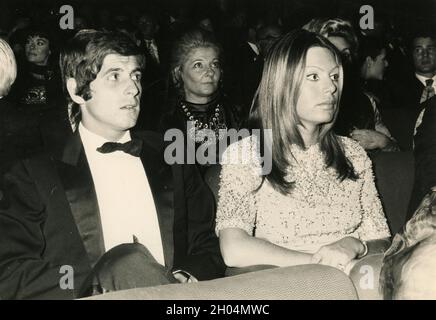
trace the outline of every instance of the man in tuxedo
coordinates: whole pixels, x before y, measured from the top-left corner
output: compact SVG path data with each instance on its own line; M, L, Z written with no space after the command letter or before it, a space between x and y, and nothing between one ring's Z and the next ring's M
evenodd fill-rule
M194 165L169 166L164 162L162 138L151 133L130 131L138 117L141 94L141 74L145 61L137 46L125 35L95 31L84 31L78 33L67 46L61 56L62 77L79 124L77 130L57 146L51 147L52 152L36 155L19 163L5 175L5 197L0 207L0 299L48 298L53 299L76 298L87 294L154 285L210 279L223 276L224 267L214 229L214 199Z
M397 110L397 120L392 132L394 136L398 137L400 145L405 149L412 149L412 142L414 133L422 118L421 112L424 108L424 103L434 95L436 87L436 53L435 49L436 43L436 35L427 29L423 29L414 33L410 47L414 70L409 73L405 72L405 76L397 79L393 79L389 83L393 105Z
M248 41L241 44L238 48L237 52L233 58L233 63L228 67L231 79L228 90L238 104L242 106L242 117L244 120L248 118L252 103L253 98L258 87L261 79L265 56L268 50L277 39L281 37L283 33L281 27L274 25L266 25L257 30L255 43Z
M417 127L416 134L414 138L414 142L415 146L414 150L415 164L415 180L408 211L407 221L411 217L418 206L426 194L430 191L432 187L436 187L436 95L424 103L424 111L421 124Z
M138 29L140 34L139 45L147 61L146 71L142 79L143 93L142 95L141 110L137 123L137 128L141 129L157 131L160 117L167 111L164 108L167 92L167 77L169 65L169 45L167 41L164 41L161 35L159 21L155 15L151 11L142 13L138 18L137 23Z
M430 84L426 84L431 80L436 80L436 54L435 50L436 40L436 35L427 30L422 30L416 31L410 42L410 53L413 64L413 69L409 72L405 72L402 78L392 82L391 81L394 101L397 105L397 107L420 109L419 104L425 102L428 98L427 92L423 93L426 86L427 86L436 88L436 81L434 81Z
M137 23L138 28L140 32L140 45L146 57L147 61L146 71L150 74L144 75L146 80L150 82L155 81L161 78L166 70L165 67L167 64L167 53L166 47L159 36L160 25L156 17L152 13L146 12L139 16Z

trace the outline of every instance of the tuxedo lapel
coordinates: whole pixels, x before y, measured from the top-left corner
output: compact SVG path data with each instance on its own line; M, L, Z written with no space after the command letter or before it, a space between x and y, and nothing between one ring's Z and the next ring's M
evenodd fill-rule
M57 170L67 198L76 225L89 259L90 265L93 266L105 251L103 234L99 209L94 184L90 170L79 134L75 132L58 154ZM158 218L164 254L165 264L168 268L172 268L174 256L173 226L174 222L174 194L173 177L171 167L165 164L163 160L163 154L158 152L146 138L140 137L143 141L143 148L140 156L152 192ZM132 138L137 136L132 132Z
M89 259L90 265L94 266L97 261L105 251L99 208L92 177L79 134L77 131L67 142L60 155L60 159L57 162L57 170L62 184L64 188L66 197L70 207L70 209Z
M174 240L173 235L174 213L174 193L173 176L171 167L165 164L163 160L163 153L159 152L150 145L150 141L146 139L141 139L144 141L141 158L153 196L158 218L160 229L165 261L165 265L169 268L172 268L174 256Z

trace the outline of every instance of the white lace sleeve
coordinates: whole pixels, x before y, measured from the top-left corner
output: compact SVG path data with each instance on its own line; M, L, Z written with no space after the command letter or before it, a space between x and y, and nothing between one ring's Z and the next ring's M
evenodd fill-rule
M364 162L364 170L360 174L363 181L361 193L361 201L363 209L363 217L362 222L358 230L359 237L363 240L370 240L384 238L390 236L390 233L386 218L383 211L382 205L375 185L371 159L365 154L362 155L365 157Z
M255 227L256 215L256 199L254 191L260 184L261 178L256 174L257 160L245 156L252 155L252 150L253 146L250 138L246 138L239 142L231 145L227 148L223 155L223 163L220 178L218 197L216 228L217 235L220 230L227 228L239 228L245 230L248 234L252 235ZM236 161L235 155L241 155L245 157L244 161Z

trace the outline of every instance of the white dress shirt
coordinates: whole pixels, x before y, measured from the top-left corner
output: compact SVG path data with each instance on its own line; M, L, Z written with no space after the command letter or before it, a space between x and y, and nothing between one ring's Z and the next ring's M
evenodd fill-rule
M429 79L431 79L433 80L432 87L435 93L436 91L436 75L435 75L431 78L425 77L421 75L415 74L416 78L426 87L426 85L425 81ZM423 109L418 116L414 127L414 136L415 136L417 132L417 128L421 125L425 109ZM426 101L425 99L422 100L422 103ZM434 93L430 96L427 96L427 98L431 97ZM413 143L413 149L414 147L414 141Z
M95 188L101 219L105 247L106 251L120 244L136 242L143 244L160 264L164 265L164 259L162 242L156 209L153 197L142 162L139 158L121 151L104 154L97 151L96 149L109 141L91 132L80 123L79 131L91 172ZM117 142L123 143L131 140L130 134L128 130L125 135Z
M247 43L256 55L257 56L259 56L260 52L256 44L247 41Z
M159 54L157 45L155 40L153 39L147 40L149 39L144 39L147 49L149 53L155 61L159 64L160 62Z
M425 88L426 84L425 81L428 79L433 79L433 83L432 86L435 90L436 92L436 75L435 75L431 78L426 77L418 74L415 74L416 78L424 85Z

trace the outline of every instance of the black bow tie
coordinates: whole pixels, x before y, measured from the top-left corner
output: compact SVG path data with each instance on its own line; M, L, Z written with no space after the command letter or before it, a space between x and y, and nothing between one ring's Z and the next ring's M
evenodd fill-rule
M133 156L139 157L141 153L142 149L142 140L136 139L131 140L125 143L109 142L105 143L100 147L96 149L98 152L106 154L106 153L110 153L116 151L122 151L129 154Z

